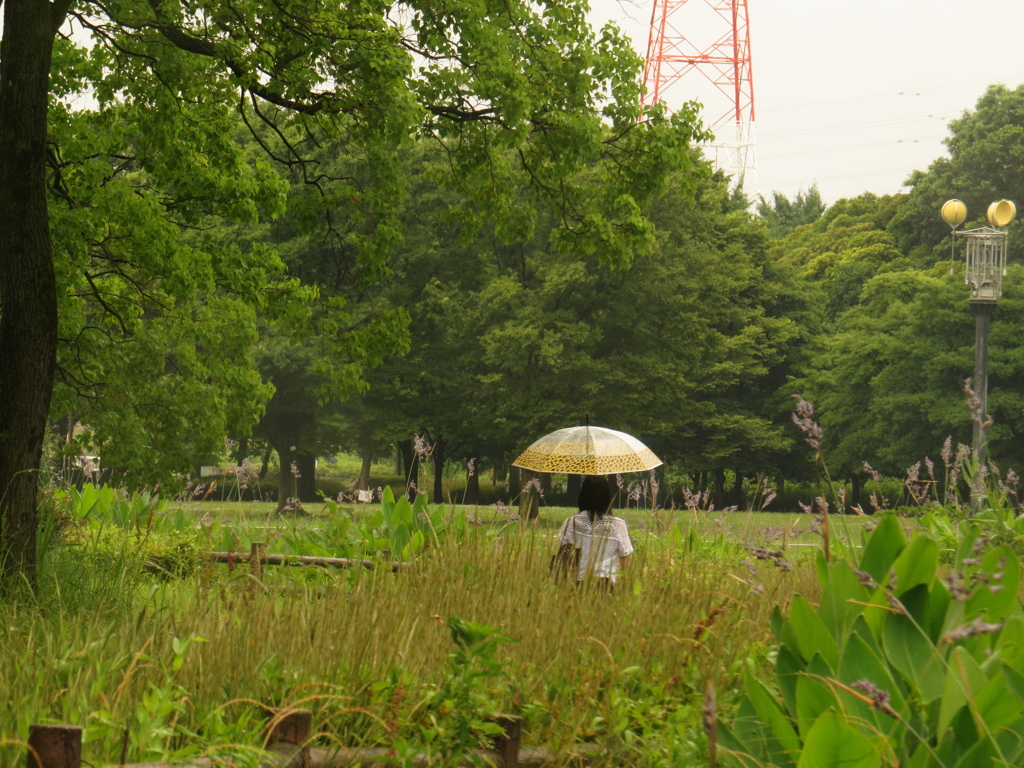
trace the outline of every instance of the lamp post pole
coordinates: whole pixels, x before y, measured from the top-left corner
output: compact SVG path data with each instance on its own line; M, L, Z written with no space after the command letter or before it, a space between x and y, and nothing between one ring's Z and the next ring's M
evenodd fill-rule
M984 431L988 413L987 406L989 360L989 334L991 322L996 306L996 301L978 301L972 300L970 304L976 320L975 347L975 362L973 384L973 389L978 400L978 410L973 419L973 435L972 448L980 467L987 462L987 448Z
M973 448L976 464L971 490L971 509L975 514L983 510L985 494L980 472L987 462L988 455L985 431L988 425L988 408L989 330L997 302L1001 295L1001 285L1005 270L1007 232L1004 228L1015 218L1016 210L1012 202L1005 200L992 203L988 208L987 217L990 227L983 227L958 233L956 229L966 218L966 208L960 200L949 200L942 206L941 216L951 228L953 235L962 234L967 240L965 281L971 289L970 305L976 321L974 378L972 383L977 402L972 404Z

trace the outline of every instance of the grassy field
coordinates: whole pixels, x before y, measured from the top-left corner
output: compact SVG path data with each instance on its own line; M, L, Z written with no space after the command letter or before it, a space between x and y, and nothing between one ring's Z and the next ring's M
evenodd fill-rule
M582 742L601 745L600 766L706 765L700 705L710 684L727 710L744 672L766 670L770 612L796 592L813 599L817 589L810 557L817 536L807 532L806 517L736 512L720 518L681 514L673 520L647 511L624 510L638 553L615 595L583 593L553 584L546 568L556 528L572 510L545 507L537 524L508 523L480 508L470 536L431 547L403 573L266 568L258 581L244 567L210 566L191 579L160 581L117 564L58 557L58 592L42 605L11 604L0 627L0 676L15 707L0 708L0 763L21 766L29 723L64 722L86 726L83 758L95 764L219 756L243 764L257 761L260 738L258 704L313 708L318 743L393 745L399 751L468 734L480 713L511 712L525 717L525 743L553 748L567 765ZM254 534L279 526L319 526L325 519L314 515L282 520L265 507L245 504L191 507L195 515L219 515L225 525L250 526ZM490 643L459 656L448 621L454 619L494 628ZM783 546L787 567L751 556L751 548Z
M730 542L754 546L785 547L814 547L820 544L821 536L812 530L813 516L805 513L790 513L739 511L727 513L679 510L620 509L613 512L626 520L635 545L654 544L673 526L678 526L687 534L692 531L703 539L713 540L720 535ZM274 530L284 526L318 526L328 519L330 512L325 505L307 505L305 515L275 515L276 504L269 502L185 502L179 505L198 518L208 515L243 530L261 529ZM494 525L505 525L516 511L489 506L449 504L445 507L452 511L464 510L474 519ZM564 520L575 512L575 508L540 506L538 519L530 524L553 535ZM871 517L852 516L842 517L833 516L833 534L855 544L860 541L859 529L871 521ZM380 508L380 504L347 504L340 507L341 512L357 518Z

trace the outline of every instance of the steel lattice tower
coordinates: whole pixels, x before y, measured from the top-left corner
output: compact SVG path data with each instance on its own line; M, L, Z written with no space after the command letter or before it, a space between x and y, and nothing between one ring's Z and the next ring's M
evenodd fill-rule
M754 161L754 127L755 113L747 0L654 0L645 66L646 103L664 102L667 107L693 99L704 104L703 120L715 135L713 160L718 168L732 172L756 192L756 165Z

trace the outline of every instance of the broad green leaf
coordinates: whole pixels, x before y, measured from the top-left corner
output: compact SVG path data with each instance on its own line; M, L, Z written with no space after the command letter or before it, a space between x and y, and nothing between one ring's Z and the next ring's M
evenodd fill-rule
M1024 717L1004 727L996 736L995 740L1002 758L1005 762L996 761L993 765L1006 765L1015 767L1024 764Z
M918 626L908 617L901 614L891 614L886 619L883 626L883 643L888 660L900 673L909 689L917 692L923 702L928 703L942 695L945 678L945 668L942 655Z
M922 629L933 642L938 642L943 631L950 602L949 592L946 586L940 579L930 585L920 584L901 595L900 601L912 618Z
M735 756L738 765L752 765L764 764L759 758L760 754L752 751L751 744L737 736L731 729L737 725L746 722L741 710L736 715L732 723L727 723L721 720L718 721L718 742L719 750L726 751ZM750 701L743 699L744 705L750 707Z
M833 564L827 571L828 577L824 584L818 612L823 622L836 639L844 636L857 615L861 612L862 607L851 601L865 602L870 595L868 589L861 583L847 561L841 560Z
M931 585L936 577L939 555L938 546L929 534L920 531L913 538L909 544L900 554L892 565L892 570L896 578L896 584L895 593L898 597L920 584Z
M876 768L882 765L881 758L873 741L853 728L837 712L827 712L821 716L812 728L805 742L803 751L797 764L797 768Z
M866 605L862 607L863 611L861 615L876 637L881 637L883 625L887 617L892 614L893 609L890 605L890 595L884 586L879 586L868 600Z
M793 597L790 608L789 621L796 638L801 657L808 661L819 652L828 665L834 669L838 662L838 648L836 640L818 614L812 609L807 601L799 593Z
M1006 725L1021 718L1024 714L1020 700L1010 691L1005 677L997 672L976 694L973 703L973 709L981 719L988 733L993 734ZM1000 665L1000 671L1004 670L1006 666Z
M954 647L949 656L943 687L937 732L941 734L945 733L954 717L987 683L986 677L975 659L964 648Z
M837 696L837 690L830 684L830 680L816 675L804 674L798 678L796 686L796 706L795 710L799 732L806 739L813 726L825 712L840 706Z
M968 619L981 615L987 617L988 622L997 622L1003 620L1013 611L1020 614L1020 606L1018 594L1020 583L1020 565L1014 552L1006 547L994 547L983 554L979 571L990 576L1001 575L998 580L992 580L991 584L980 583L974 590L967 602L965 614Z
M858 634L862 639L875 654L881 657L883 655L883 651L880 638L876 636L867 622L863 614L859 614L854 621L851 630L851 634Z
M1020 672L1024 672L1024 616L1015 613L1007 618L996 642L995 649L1005 663L1010 665Z
M978 540L984 533L978 524L972 523L964 530L956 556L955 561L958 565L966 559L970 559L975 557L974 547Z
M746 687L747 695L759 719L766 726L769 736L769 759L780 766L792 765L800 750L800 740L792 723L770 691L759 681L748 674Z
M1007 664L1003 664L1002 669L1002 673L1006 682L1007 688L1017 698L1019 702L1024 703L1024 675L1015 668Z
M936 765L927 744L922 744L918 743L910 758L905 764L901 764L901 768L931 768Z
M900 687L891 675L888 667L872 650L858 634L851 636L845 648L838 672L839 680L850 687L861 681L868 681L880 690L889 694L889 706L906 719L908 714L906 704ZM891 733L902 725L899 720L864 702L858 698L844 692L841 696L850 712L865 720L873 720L878 730L887 733ZM870 695L863 691L859 691L865 695Z
M838 697L839 692L834 683L836 676L835 672L825 661L820 654L815 654L808 665L806 670L798 679L796 713L801 734L805 737L819 716L830 708L841 708L842 704Z
M773 631L777 639L784 647L788 647L792 652L798 656L802 656L798 635L794 626L790 618L783 617L780 607L777 604L773 609L770 620Z
M400 550L402 559L407 560L412 558L422 550L425 543L425 537L423 531L415 531L410 538L407 544Z
M942 765L955 765L959 763L962 757L978 743L984 737L978 727L978 723L971 710L965 706L956 712L950 723L941 733L936 748L937 757Z
M800 676L806 669L807 665L794 654L787 645L782 645L779 649L776 661L776 677L780 692L788 712L793 713L797 712L797 684Z
M894 515L888 514L881 519L865 545L861 559L860 569L868 573L880 585L886 578L893 564L906 546L906 539L897 519Z
M955 763L955 768L978 768L981 766L994 766L993 762L998 754L996 747L990 738L983 736Z
M764 764L768 759L771 744L777 745L767 725L758 714L749 698L743 697L733 719L719 735L722 746L742 755L748 755L755 760L757 764Z
M831 568L834 566L826 560L823 552L819 550L814 561L816 571L819 583L824 587L829 581Z

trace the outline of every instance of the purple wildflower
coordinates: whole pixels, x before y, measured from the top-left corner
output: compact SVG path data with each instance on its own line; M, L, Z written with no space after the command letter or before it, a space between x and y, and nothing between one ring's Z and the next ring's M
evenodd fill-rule
M816 451L821 452L822 446L823 430L813 417L814 413L813 405L797 394L792 396L796 399L795 411L792 415L793 421L806 436L806 441Z
M871 700L871 707L894 718L898 716L890 704L891 698L891 694L877 686L871 681L864 679L852 683L850 687L863 691Z
M945 634L943 639L951 643L954 643L971 637L998 632L1002 629L1003 625L998 623L985 623L980 616L975 618L973 622L961 626Z

